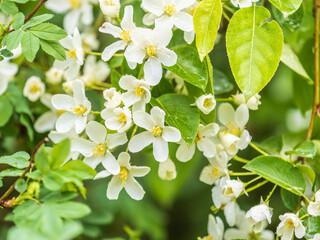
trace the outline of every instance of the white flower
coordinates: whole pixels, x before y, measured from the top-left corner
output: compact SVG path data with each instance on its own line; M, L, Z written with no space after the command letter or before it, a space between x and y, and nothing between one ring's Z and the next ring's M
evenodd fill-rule
M53 67L51 68L50 69L50 70L46 72L45 77L46 75L46 82L53 85L58 84L61 82L64 74L64 71Z
M124 16L120 24L121 28L115 26L110 23L106 22L100 27L99 31L105 33L110 34L117 38L122 39L118 41L117 41L106 47L102 53L101 57L103 61L107 61L111 59L111 58L116 52L120 50L124 50L128 45L132 44L131 37L133 31L135 31L136 27L133 21L133 7L128 5L125 9ZM130 67L135 68L136 64L134 64ZM129 62L129 67L130 65L130 61L127 59Z
M110 69L107 64L101 61L96 62L96 57L92 55L91 55L86 58L86 59L83 70L83 74L80 78L80 80L82 80L86 86L90 86L98 84L106 80L110 73Z
M224 229L224 225L222 220L218 217L215 218L212 214L209 214L208 224L207 229L209 235L201 239L202 240L221 240L223 239Z
M60 41L61 45L68 50L67 53L67 59L64 61L59 61L55 60L54 67L61 70L66 70L66 77L67 81L74 80L77 76L80 70L81 65L83 65L84 58L84 54L82 46L82 42L80 34L78 29L76 28L75 28L73 36L68 36Z
M242 150L246 148L251 141L251 137L248 131L244 129L248 121L249 117L249 112L247 107L244 103L238 107L235 112L231 104L227 103L224 103L219 106L218 112L218 116L219 120L225 127L219 133L219 139L225 150L231 158L237 153L239 149Z
M261 96L258 94L257 94L253 96L247 101L245 100L245 96L242 94L237 94L232 96L233 98L234 103L238 105L245 104L247 105L248 109L253 110L257 110L259 106L262 103L260 102Z
M101 11L107 16L110 17L115 18L119 17L120 5L120 0L99 0L100 4Z
M196 100L196 105L203 113L207 115L208 114L212 111L213 111L216 105L216 101L213 95L211 94L207 94L209 95L203 95Z
M200 181L210 185L214 184L218 179L224 176L228 175L227 162L228 161L219 161L215 158L210 158L208 159L210 164L203 169L200 176Z
M176 64L177 60L177 56L175 52L166 48L170 41L172 37L172 33L171 29L164 25L157 24L153 30L149 29L143 29L139 28L131 34L131 38L134 44L131 44L127 49L124 54L128 62L142 64L145 57L147 57L147 60L144 65L144 77L146 81L149 85L153 86L157 85L160 81L162 77L163 70L161 64L168 66L172 66ZM132 69L136 66L132 66L129 65Z
M142 177L149 173L150 169L149 167L139 167L130 165L130 156L127 152L123 152L119 154L118 161L121 169L119 174L113 176L111 180L108 185L107 194L108 199L118 199L119 193L124 187L126 191L130 196L130 197L136 200L140 200L144 197L145 192L140 184L136 181L134 177ZM97 174L95 178L96 179L107 177L112 175L106 170Z
M142 8L151 13L157 18L156 21L165 25L172 28L173 25L180 29L184 31L189 32L193 30L193 17L189 14L183 11L194 4L196 0L156 0L158 1L150 0L142 0Z
M122 95L123 100L124 104L128 107L133 106L132 109L133 112L138 111L145 111L145 105L150 102L151 98L150 87L144 80L139 80L134 77L130 75L126 75L121 77L119 81L119 86L123 89L128 91Z
M119 108L108 108L104 109L101 113L101 117L105 120L105 125L108 129L117 131L120 133L124 132L129 129L132 124L132 120L130 108L126 107L121 108L117 107Z
M23 95L33 102L37 101L45 92L45 85L41 80L39 77L33 76L27 80L23 90Z
M76 133L74 129L71 129L71 130L65 133L61 133L56 131L51 131L48 135L48 136L52 141L52 142L56 144L67 138L69 138L71 142L71 145L70 154L66 161L66 162L69 161L70 158L74 160L78 159L80 154L80 152L76 151L74 148L74 144L76 139L79 139L79 137Z
M129 150L132 152L139 152L146 147L152 143L153 145L153 154L156 160L160 162L167 160L169 152L168 142L177 142L181 139L181 135L179 130L173 127L168 126L164 126L164 122L165 112L158 107L152 107L150 114L140 111L133 113L133 119L136 125L143 128L147 130L134 136L129 143Z
M87 50L88 51L97 50L99 47L100 43L98 39L97 38L96 34L93 32L85 32L87 33L82 33L82 37L83 49Z
M180 145L178 149L177 150L176 155L177 159L183 162L189 161L193 156L195 152L195 145L197 144L198 149L208 158L211 158L215 156L216 152L216 147L212 140L209 138L214 136L218 133L219 129L219 125L215 123L213 123L206 126L202 124L200 124L198 132L194 142L189 146L188 147L187 143L182 140Z
M253 227L253 231L256 233L262 232L264 230L268 223L270 224L271 222L271 216L272 216L269 208L267 204L262 203L262 204L252 207L246 214L246 218L251 227Z
M65 94L57 94L52 97L52 105L58 110L66 111L58 118L56 124L56 128L58 132L67 132L74 127L77 134L81 133L85 129L87 120L87 116L91 110L91 104L88 100L85 95L85 90L83 82L79 80L75 80L72 84L74 96L72 97Z
M226 184L222 187L222 191L225 196L229 198L238 198L240 194L244 191L244 187L245 187L244 183L238 180L226 180Z
M313 238L309 240L320 240L320 233L316 233L318 234L315 234Z
M314 217L320 216L320 190L315 193L315 200L314 202L310 202L310 203L307 209L308 213L312 216L316 216Z
M236 7L243 8L247 7L251 7L252 6L252 2L256 2L260 0L231 0L231 3Z
M56 121L57 120L59 115L58 111L54 108L51 102L52 96L51 94L44 94L40 99L40 100L44 105L50 109L50 111L48 111L42 114L36 121L34 125L34 129L39 133L43 133L51 130L54 129ZM61 115L64 112L60 112Z
M223 193L223 191L222 189L228 179L228 175L227 177L223 177L217 180L216 184L212 189L212 196L213 202L216 208L222 208L220 207L230 202L231 200L231 198L227 198Z
M166 161L162 162L160 162L158 170L158 174L161 179L164 180L172 180L176 178L177 174L175 165L173 161L169 158Z
M67 93L67 94L71 94L73 93L73 89L72 84L73 86L73 81L66 81L68 82L64 82L62 85L63 91Z
M120 91L118 92L115 88L111 88L103 91L103 95L106 101L104 105L105 105L106 108L115 108L119 106L122 102L122 96Z
M184 40L189 44L191 44L194 40L195 36L195 32L193 29L192 31L186 32L184 32ZM192 16L193 16L196 9L199 4L199 2L195 2L195 3L186 9L185 11Z
M88 123L86 128L86 132L88 136L91 141L84 139L79 138L75 141L74 145L74 149L78 151L86 158L82 161L93 168L96 168L98 164L102 163L103 167L110 173L114 175L119 174L120 170L120 166L111 152L115 147L125 144L128 140L125 133L107 134L106 128L102 124L92 121Z
M9 81L13 78L18 71L18 66L15 64L11 63L7 60L6 59L0 62L0 97L7 89Z
M57 13L64 13L68 11L64 19L63 25L65 30L70 33L72 33L77 26L78 26L80 22L85 25L89 25L93 23L94 19L93 12L93 7L90 2L94 2L96 1L86 0L50 0L46 3L46 7L51 10Z
M298 238L303 238L306 232L305 228L302 224L298 217L295 214L291 213L287 213L285 214L280 216L279 218L281 221L277 228L277 232L278 236L281 236L281 240L290 240L292 239L294 235Z

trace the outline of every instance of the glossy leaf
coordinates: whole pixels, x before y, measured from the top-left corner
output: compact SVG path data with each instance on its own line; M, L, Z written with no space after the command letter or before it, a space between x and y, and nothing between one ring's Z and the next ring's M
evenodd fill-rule
M304 141L300 143L294 148L294 150L286 152L286 154L294 154L301 157L312 158L316 155L316 148L315 144L311 141Z
M276 21L266 22L266 19L272 17L266 8L253 6L239 10L234 14L229 24L226 37L227 50L232 72L239 87L247 99L248 99L261 91L270 81L278 67L282 53L283 41L283 34L281 28Z
M193 103L187 96L178 94L165 94L158 98L151 100L151 106L158 106L165 111L166 114L165 119L167 124L171 126L175 127L180 130L182 138L189 144L191 144L195 138L197 133L200 120L200 116L198 111L196 107L189 105Z
M294 165L286 161L279 157L271 156L261 156L254 159L244 166L244 168L259 175L273 183L299 196L303 196L306 188L306 182L303 175L298 168L294 167Z
M300 202L301 197L286 190L282 188L280 192L282 201L284 203L285 207L291 211L295 211L297 208Z
M296 167L299 168L302 173L307 177L311 184L312 186L314 183L316 178L315 171L314 173L313 169L306 165L298 164L297 163Z
M284 17L287 17L292 14L297 10L298 10L300 6L303 1L304 0L270 0L271 3L278 9L283 13Z
M212 51L220 24L222 13L222 7L221 0L203 0L198 6L195 11L193 18L194 25L194 29L196 34L196 44L199 54L201 62L206 55Z

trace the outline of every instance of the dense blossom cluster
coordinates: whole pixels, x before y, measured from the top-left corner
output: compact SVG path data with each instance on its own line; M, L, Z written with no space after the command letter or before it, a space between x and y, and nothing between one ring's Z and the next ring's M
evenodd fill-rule
M212 200L215 208L223 210L226 221L231 228L227 229L220 218L209 214L208 235L202 239L212 240L227 239L248 239L253 235L258 239L270 240L275 238L273 232L265 229L271 222L272 212L267 203L263 201L246 212L240 209L236 199L245 193L246 184L237 179L233 179L228 168L232 159L251 142L251 136L246 128L249 118L249 110L257 110L260 103L260 96L256 95L246 101L243 94L236 94L231 98L236 107L229 103L218 104L213 94L205 94L195 99L193 106L197 107L198 111L206 115L217 109L218 123L200 124L194 142L190 145L183 138L177 128L168 125L165 120L166 112L156 105L150 109L151 89L159 84L164 74L164 66L174 66L177 61L177 54L168 46L172 38L172 29L177 28L183 31L185 41L190 44L194 41L193 14L198 2L194 0L142 0L142 7L146 12L142 22L147 26L154 26L153 29L137 27L134 21L134 11L132 6L126 6L121 21L119 18L120 4L119 0L75 0L71 1L59 0L49 0L45 7L57 13L66 13L64 20L64 28L69 33L68 37L60 41L67 52L67 59L63 61L56 61L46 75L46 82L49 86L62 83L65 94L47 94L45 85L39 77L33 76L26 81L23 93L32 103L39 100L50 110L37 119L34 128L41 133L50 131L49 136L55 144L65 138L71 138L71 153L68 160L83 158L83 162L95 169L100 165L104 168L96 175L95 179L111 177L106 194L109 199L117 199L123 187L134 200L141 200L146 193L135 178L148 175L150 167L132 165L130 154L139 152L152 144L154 159L159 162L158 176L163 179L171 180L177 177L176 167L169 153L169 143L176 143L178 147L175 156L179 161L184 162L191 160L197 148L209 160L200 175L200 181L212 186ZM99 112L94 112L85 91L85 87L101 86L110 73L107 63L118 52L122 52L130 69L134 70L143 63L140 78L129 75L121 76L119 83L120 91L112 87L105 87L103 92L104 108ZM99 4L106 20L98 30L102 33L109 34L117 40L105 48L101 56L102 61L93 56L86 56L86 53L96 49L99 43L87 30L93 23L93 4ZM305 229L298 216L292 213L287 213L279 217L281 222L276 231L282 240L290 240L294 235L301 239L305 234ZM0 87L0 95L5 92L9 81L18 72L18 67L8 59L0 63L1 82ZM315 199L308 207L309 215L320 216L320 192L316 193ZM230 0L235 7L247 7L252 5L253 0ZM182 79L176 81L176 92L183 94L188 93ZM320 239L318 233L313 239ZM20 54L18 50L13 58ZM126 152L122 146L127 146ZM167 71L166 76L171 73Z

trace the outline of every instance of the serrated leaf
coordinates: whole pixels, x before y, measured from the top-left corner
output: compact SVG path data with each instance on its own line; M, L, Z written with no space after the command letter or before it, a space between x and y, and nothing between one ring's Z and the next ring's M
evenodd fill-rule
M20 29L21 27L24 23L25 18L24 14L20 12L21 13L19 13L14 16L14 21L12 25L13 29L16 30Z
M21 40L21 44L22 50L24 54L26 59L30 62L32 62L34 59L40 47L40 42L38 38L30 32L25 32Z
M244 168L259 175L273 183L299 196L303 196L306 188L306 182L304 177L298 168L294 167L294 165L286 161L279 157L271 156L261 156L254 159L244 166Z
M19 10L15 4L9 0L3 0L3 1L0 7L1 11L6 14L11 15L15 15Z
M281 61L287 66L300 75L306 79L309 84L313 84L313 82L305 70L296 54L293 51L290 46L291 45L285 44L284 43L283 50L281 58Z
M269 0L271 4L272 4L279 10L283 13L284 17L287 17L293 13L297 10L298 10L300 6L303 1L304 0Z
M39 24L30 28L30 30L33 34L39 38L46 40L60 40L64 38L68 35L64 30L53 24L49 23L42 23L40 24Z
M18 47L25 32L20 30L17 30L10 33L5 37L7 49L9 50L13 50L17 48Z
M193 18L194 28L196 35L196 44L199 54L201 62L207 54L211 52L214 46L215 41L218 29L220 24L222 13L222 7L221 0L203 0L197 7L194 14Z
M52 56L57 60L58 60L62 61L66 59L66 54L65 50L58 41L52 41L40 39L40 44L43 50L48 54Z
M37 25L43 22L50 20L55 15L49 14L41 14L43 15L36 16L32 18L21 27L24 28L29 28Z
M200 61L198 57L198 53L194 47L188 46L178 46L173 49L178 57L177 62L174 66L170 67L164 67L179 77L193 85L198 87L205 91L209 78L207 70L205 64Z
M227 50L232 72L239 87L247 99L248 99L261 91L270 81L278 67L282 53L283 43L283 34L281 28L276 21L266 22L271 16L267 8L254 6L238 10L233 16L228 26L226 38Z
M175 127L180 130L182 138L190 145L195 139L200 121L200 116L198 111L196 107L189 105L193 103L187 96L178 94L166 94L156 99L153 98L151 101L151 106L157 106L164 110L166 114L165 119L168 125Z

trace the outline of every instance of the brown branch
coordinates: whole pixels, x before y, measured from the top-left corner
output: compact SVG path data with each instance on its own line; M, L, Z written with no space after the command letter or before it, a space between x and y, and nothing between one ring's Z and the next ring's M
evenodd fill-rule
M44 3L48 1L49 0L41 0L35 8L25 19L24 23L28 22L37 12L42 6ZM14 29L12 29L7 33L10 33L14 31Z
M17 182L19 180L25 177L25 176L28 172L33 166L34 162L34 159L35 155L41 146L43 144L49 141L49 139L48 138L44 138L41 142L39 142L32 153L30 161L30 163L26 169L24 171L19 177L10 187L0 198L0 206L6 207L5 206L8 204L4 201L6 197L7 198L14 189L15 185Z

